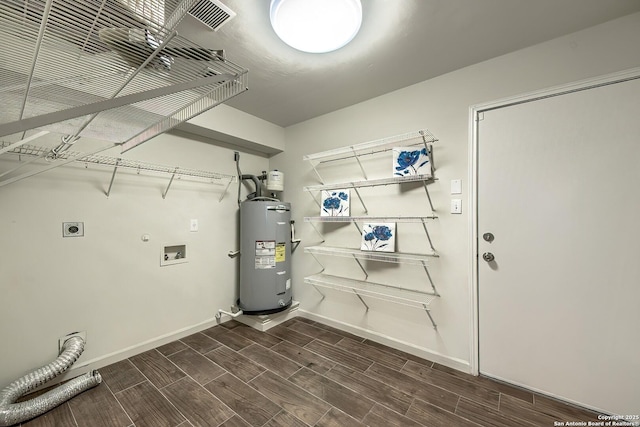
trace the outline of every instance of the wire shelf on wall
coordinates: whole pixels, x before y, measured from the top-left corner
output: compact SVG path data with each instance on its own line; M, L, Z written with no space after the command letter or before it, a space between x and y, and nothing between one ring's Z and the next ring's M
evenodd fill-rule
M65 151L59 155L58 159L68 162L82 163L87 167L91 165L114 168L112 179L106 194L109 195L117 169L121 168L135 171L138 175L142 172L148 172L158 174L171 175L171 182L175 178L181 179L184 178L215 184L224 185L228 188L232 183L237 182L237 176L215 172L202 170L157 164L134 160L95 154L91 155L84 155L84 153L69 151ZM28 156L38 158L46 156L49 152L51 148L25 144L20 146L11 148L5 152L20 156ZM10 147L12 144L5 142L0 142L0 151ZM167 190L163 193L163 197L165 197L169 188L167 186ZM4 182L0 182L0 186L5 185ZM220 201L226 192L226 188L225 191L220 199Z
M436 142L438 141L432 133L427 129L420 130L403 134L372 141L357 144L326 151L305 155L303 156L303 160L312 162L314 164L346 159L360 156L376 154L388 151L397 146L403 146L422 145Z
M304 278L305 282L312 285L322 287L343 291L352 292L356 291L360 296L367 296L379 299L413 307L422 308L429 305L436 297L436 296L426 292L377 283L363 281L325 274L317 274Z
M3 0L0 4L0 58L0 90L3 106L0 110L0 138L15 143L25 138L25 132L36 129L62 135L65 139L44 156L62 165L66 160L59 155L84 138L120 145L126 151L246 91L248 87L248 70L227 60L223 51L201 46L178 35L176 27L199 0L74 1L62 0ZM40 171L32 171L20 176L25 178ZM38 163L44 171L52 165Z
M348 293L355 294L368 311L369 307L363 298L364 297L372 298L401 305L425 310L431 321L434 328L438 328L429 311L429 305L438 296L426 292L383 284L363 281L325 274L317 274L311 276L305 277L304 282L313 286L324 297L326 296L317 288L325 288Z
M304 217L304 222L387 222L410 223L423 223L427 220L437 219L438 217L434 215L429 216L347 216L326 216Z
M367 251L363 251L359 249L325 246L309 246L304 248L304 252L319 255L323 255L336 256L366 260L394 263L399 263L417 265L423 265L428 262L433 258L440 256L436 253L424 254L379 252Z
M427 182L437 179L428 175L413 175L411 176L395 177L376 179L355 181L326 184L307 186L303 189L310 192L314 191L339 189L346 188L351 188L370 187L387 185L400 184L412 182L422 182L427 181Z

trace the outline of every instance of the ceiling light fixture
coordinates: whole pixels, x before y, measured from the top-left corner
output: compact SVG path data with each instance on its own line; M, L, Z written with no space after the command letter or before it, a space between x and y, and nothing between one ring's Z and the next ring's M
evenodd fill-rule
M271 24L279 38L292 47L298 50L311 53L322 53L334 51L344 46L352 40L359 31L362 19L362 8L360 0L271 0L270 11Z

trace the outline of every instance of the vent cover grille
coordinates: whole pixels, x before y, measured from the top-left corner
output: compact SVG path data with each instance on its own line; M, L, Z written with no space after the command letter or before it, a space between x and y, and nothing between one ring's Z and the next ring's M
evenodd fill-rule
M216 31L223 25L236 16L236 13L231 10L226 6L217 0L198 0L194 6L189 10L189 14L194 17L214 31Z

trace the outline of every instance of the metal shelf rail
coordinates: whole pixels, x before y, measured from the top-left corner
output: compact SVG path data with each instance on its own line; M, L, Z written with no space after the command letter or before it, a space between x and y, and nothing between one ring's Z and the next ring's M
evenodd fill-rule
M87 169L91 165L106 167L114 167L108 189L105 193L109 197L118 168L133 170L138 174L142 172L149 172L170 175L171 177L167 187L163 193L163 198L165 198L175 178L185 178L226 186L219 200L223 199L230 185L237 181L237 176L209 171L156 164L140 161L107 156L95 154L85 155L81 153L70 151L64 151L56 158L66 163L73 162L83 163ZM27 144L11 147L13 144L6 142L0 142L0 152L7 148L6 153L22 156L28 156L37 159L45 157L50 151L50 147L41 147ZM6 185L5 181L1 181L0 186Z
M162 9L132 7L135 2L105 1L78 2L63 0L3 0L0 4L0 57L8 59L0 62L0 89L3 105L0 109L0 138L24 140L27 131L36 130L52 132L63 136L62 142L47 154L48 164L37 163L27 172L12 177L7 184L62 165L71 159L60 159L60 154L72 147L77 150L78 140L85 138L109 142L112 146L85 154L95 154L117 145L126 151L246 91L248 87L248 70L227 60L224 51L203 47L177 34L176 26L200 0L168 0L164 2L153 2L153 6Z
M325 274L317 274L304 278L305 283L310 284L325 298L325 294L317 288L326 288L355 294L368 311L369 307L362 297L367 297L425 310L435 330L437 326L429 310L429 304L438 296L426 292L382 284L351 279Z
M438 257L439 255L435 253L427 254L397 253L391 253L363 251L359 249L324 246L311 246L304 249L305 253L311 254L321 267L324 272L325 266L315 255L323 255L345 257L354 259L365 275L365 280L368 279L368 273L360 261L365 260L393 263L416 265L422 266L426 274L432 289L431 295L440 296L436 288L428 269L428 263L430 258Z
M438 217L434 215L429 216L353 216L345 217L329 216L305 217L304 221L310 223L316 232L321 238L324 243L325 239L323 235L313 224L313 222L352 222L361 234L361 229L358 225L358 222L385 222L408 223L421 223L426 235L432 251L436 252L434 247L426 224L427 220L437 219Z
M366 213L369 212L357 188L411 182L422 182L432 211L435 211L428 189L427 183L435 180L434 176L435 168L433 155L432 144L438 141L430 131L424 129L377 140L358 144L303 156L303 160L309 162L322 185L305 187L305 190L310 191L324 190L342 188L353 188ZM431 168L431 175L394 178L376 179L370 181L359 157L387 152L398 146L413 146L422 145L428 152ZM331 184L326 184L317 168L319 164L340 160L350 159L355 158L365 180ZM319 204L318 200L314 197L315 202Z

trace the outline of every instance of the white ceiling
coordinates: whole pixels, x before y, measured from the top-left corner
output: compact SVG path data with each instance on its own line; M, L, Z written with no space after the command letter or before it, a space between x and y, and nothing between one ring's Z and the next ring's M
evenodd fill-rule
M322 54L303 53L287 46L277 38L269 23L269 0L221 0L238 15L216 32L210 31L196 20L188 16L179 26L179 34L203 46L225 50L227 59L249 69L249 90L229 101L228 105L278 125L285 127L445 73L567 34L625 15L640 11L640 0L363 0L363 22L360 32L351 43L338 51Z

